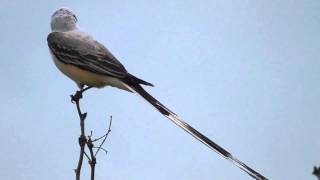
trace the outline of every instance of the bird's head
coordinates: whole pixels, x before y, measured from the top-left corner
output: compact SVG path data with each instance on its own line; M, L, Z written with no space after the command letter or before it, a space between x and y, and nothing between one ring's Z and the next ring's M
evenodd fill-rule
M73 30L77 28L77 21L78 21L76 16L70 9L66 8L62 7L64 8L59 8L59 9L55 11L51 17L51 30L54 31L58 31L63 32Z

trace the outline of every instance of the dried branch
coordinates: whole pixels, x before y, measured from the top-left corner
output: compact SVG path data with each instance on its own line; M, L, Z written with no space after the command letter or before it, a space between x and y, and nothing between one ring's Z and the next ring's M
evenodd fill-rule
M86 137L85 130L85 120L87 116L87 113L83 113L81 112L80 103L80 99L82 99L83 95L83 93L87 90L91 88L91 87L87 86L89 87L83 88L83 87L73 95L71 95L71 102L76 104L76 108L79 116L80 122L80 136L78 140L79 142L80 149L80 153L78 162L77 167L75 170L76 178L76 180L80 180L81 170L84 156L88 157L90 168L91 166L91 180L94 180L95 174L96 157L100 149L101 149L107 153L107 150L106 150L102 147L106 140L110 132L111 132L112 116L110 116L110 121L109 125L108 130L105 135L96 139L92 140L92 132L91 130L90 136ZM99 146L95 147L93 143L100 140L103 139ZM86 144L88 148L90 153L89 155L85 152L85 148ZM94 153L93 149L97 149L98 150Z
M107 156L107 154L108 152L109 151L102 147L93 147L94 149L98 149L99 148L104 151Z
M93 144L90 136L89 136L87 144L87 146L90 152L90 158L89 162L91 169L91 178L89 179L94 180L95 174L96 156L95 158L93 151L94 144Z
M84 155L86 156L89 161L91 161L91 159L88 154L84 151Z
M76 104L77 111L80 119L80 136L78 140L80 147L80 151L78 163L77 167L75 170L76 176L76 180L80 180L81 169L82 167L83 159L85 152L85 145L87 141L85 134L85 124L84 122L87 115L87 113L82 113L80 108L80 104L79 102L82 97L82 93L86 90L82 89L79 91L78 91L73 95L71 95L71 102Z
M96 157L98 153L102 147L106 140L108 136L111 131L112 120L112 116L110 116L110 120L108 129L107 133L103 136L95 140L96 141L97 141L103 138L104 137L103 141L102 141L98 147L97 151L96 151L95 155Z

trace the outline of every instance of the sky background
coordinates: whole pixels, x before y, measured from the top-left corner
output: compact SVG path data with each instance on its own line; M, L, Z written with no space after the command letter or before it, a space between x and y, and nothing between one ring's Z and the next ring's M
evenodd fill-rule
M0 47L1 51L0 70L1 91L0 98L0 137L2 141L0 151L0 179L5 180L62 180L73 179L79 151L77 140L79 133L79 122L75 107L68 96L76 91L76 85L57 70L52 61L48 51L46 38L50 30L50 16L58 8L63 6L71 8L78 16L80 27L109 48L131 73L154 84L155 88L145 87L148 91L189 123L266 177L276 180L316 180L311 173L314 165L320 165L320 144L319 140L320 124L320 0L293 1L287 0L262 1L230 0L209 0L205 1L179 0L139 0L77 1L30 1L0 0ZM83 111L88 112L87 131L92 130L96 138L107 130L109 115L113 115L112 131L105 146L109 152L107 156L101 153L98 158L96 179L121 180L244 180L251 179L248 175L182 131L138 97L114 88L89 90L82 102ZM88 179L88 167L86 159L84 165L84 179Z

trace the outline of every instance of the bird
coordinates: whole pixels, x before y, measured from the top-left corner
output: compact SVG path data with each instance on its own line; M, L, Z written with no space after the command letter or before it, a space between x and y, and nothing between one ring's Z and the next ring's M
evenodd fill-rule
M236 158L226 150L191 126L183 120L172 111L161 103L144 89L143 86L153 86L153 84L135 76L129 73L122 63L102 44L96 40L89 34L81 30L78 25L78 19L74 12L65 6L56 10L51 17L51 32L48 34L47 39L48 47L54 63L60 71L75 82L80 89L84 89L84 86L90 87L101 88L108 86L115 87L125 91L139 95L144 99L163 115L192 136L223 157L230 161L255 179L260 180L266 180L268 179Z

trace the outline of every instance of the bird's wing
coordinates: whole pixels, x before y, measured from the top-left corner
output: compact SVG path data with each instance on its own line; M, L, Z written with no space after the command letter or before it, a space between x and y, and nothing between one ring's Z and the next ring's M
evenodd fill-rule
M83 32L53 32L48 35L47 39L49 47L55 57L60 61L67 64L71 64L86 70L96 73L106 75L117 78L122 78L128 75L128 73L122 64L101 44L93 39L92 37Z

